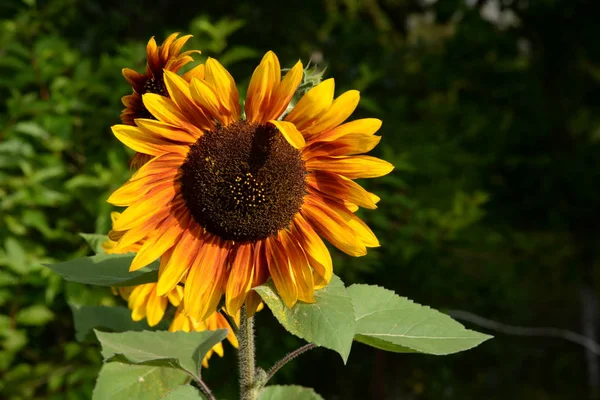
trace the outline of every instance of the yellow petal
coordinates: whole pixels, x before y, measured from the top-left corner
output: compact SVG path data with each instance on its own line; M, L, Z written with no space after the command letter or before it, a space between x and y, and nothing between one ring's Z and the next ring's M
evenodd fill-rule
M127 230L139 225L152 218L156 211L161 209L168 203L173 200L177 190L174 185L155 191L150 191L146 199L143 199L131 205L122 213L120 217L113 226L114 230L122 231Z
M317 157L306 161L305 163L307 170L323 170L339 174L351 179L362 178L371 178L383 176L391 172L395 167L388 162L371 156L337 156L335 157Z
M164 70L164 81L171 98L187 117L181 124L193 133L193 137L197 138L201 136L203 130L208 130L212 129L213 125L200 108L193 101L189 85L182 77L173 72Z
M154 286L153 284L144 284L136 288L131 294L128 303L129 308L132 310L132 319L135 321L139 321L146 317L146 306L151 292Z
M135 123L143 132L147 132L153 135L161 137L171 141L186 143L195 143L202 133L201 131L196 131L200 134L191 133L176 126L156 120L150 119L136 119Z
M195 67L189 71L183 74L182 78L188 82L191 82L192 78L204 79L205 75L205 68L204 64L200 64Z
M297 149L302 149L305 145L305 140L302 134L298 131L293 123L284 121L270 120L268 122L274 125L280 132L288 142L292 146Z
M173 100L158 94L150 93L142 94L142 99L145 107L155 118L166 123L177 126L182 126L182 122L186 120L185 116L182 113Z
M273 92L269 102L269 108L265 113L264 120L278 119L287 108L298 86L302 80L303 72L303 66L300 60L298 61L291 70L288 71L286 75Z
M240 115L239 94L234 80L230 73L216 60L209 57L205 64L205 79L216 91L220 98L221 103L228 111L229 120L227 124L238 120Z
M342 94L334 101L329 109L319 118L315 124L305 130L309 133L314 134L330 130L336 127L346 120L354 111L358 104L360 97L359 91L351 90Z
M268 119L270 99L273 95L273 92L280 82L280 65L277 57L272 51L268 51L265 55L251 77L250 83L248 87L245 106L245 110L247 119L249 123L265 123Z
M236 315L239 311L252 284L254 256L253 251L254 246L251 242L247 244L241 244L236 249L231 262L231 268L227 282L225 294L226 296L226 305L227 313L231 315Z
M193 78L190 87L191 94L193 98L206 112L209 116L217 120L223 125L227 125L228 119L228 111L223 106L220 101L219 96L213 86L206 82L208 81Z
M359 134L372 135L378 131L382 124L381 120L373 118L367 118L365 119L360 119L345 123L329 131L318 134L312 138L312 141L332 141L349 134Z
M300 100L289 114L285 118L286 121L293 122L300 131L308 127L331 107L333 99L335 85L334 84L334 80L331 78L322 82L318 85L308 91Z
M164 315L168 301L166 297L156 296L156 288L154 287L149 296L147 305L146 310L148 325L152 327L158 324L162 319Z

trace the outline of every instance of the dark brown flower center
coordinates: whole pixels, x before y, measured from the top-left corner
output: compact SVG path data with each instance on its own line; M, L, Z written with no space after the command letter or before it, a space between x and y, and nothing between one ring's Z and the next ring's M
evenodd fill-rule
M206 133L192 146L185 162L181 167L182 195L190 212L197 222L207 230L226 240L247 241L255 241L273 235L290 224L295 214L300 210L306 191L305 179L307 172L299 151L291 146L274 126L253 124L242 121L225 127L219 126L214 130Z
M162 77L154 76L146 81L144 85L144 93L151 93L158 94L165 97L169 97L169 94L166 88L164 81Z

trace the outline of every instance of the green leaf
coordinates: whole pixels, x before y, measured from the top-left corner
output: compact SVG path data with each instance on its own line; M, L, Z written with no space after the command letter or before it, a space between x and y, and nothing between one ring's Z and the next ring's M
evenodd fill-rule
M83 238L94 252L96 254L104 254L105 252L103 248L102 249L102 244L108 240L108 236L101 234L96 234L80 233L79 235Z
M22 325L39 326L43 325L48 322L54 318L54 314L45 305L38 304L20 310L16 315L16 319L17 323Z
M203 395L195 388L190 385L181 385L176 388L161 398L161 400L203 400L207 398Z
M145 331L139 332L107 333L96 331L96 335L102 346L102 354L105 360L110 360L116 357L120 361L124 361L135 364L153 362L153 365L171 366L188 372L192 376L199 380L199 372L203 358L212 347L223 340L228 334L227 328L213 331L193 332L166 332L162 331L152 332Z
M184 372L173 368L157 366L141 365L133 365L117 362L110 362L103 365L97 380L92 396L92 400L114 400L118 399L139 400L157 400L162 398L173 389L186 382L189 378Z
M339 353L345 363L349 355L355 331L355 322L352 302L342 282L337 276L333 276L328 286L315 292L316 303L310 304L299 302L291 309L286 307L271 282L254 288L271 310L280 323L291 333L310 342L333 350Z
M380 349L396 352L415 352L438 355L442 355L454 353L472 348L491 338L491 336L467 329L462 325L446 315L428 307L417 304L408 299L398 296L392 291L380 287L360 284L349 286L348 292L353 301L357 325L355 340Z
M132 286L147 283L156 282L158 277L158 262L155 262L148 266L137 271L129 272L129 267L134 257L134 254L115 255L100 254L90 257L84 257L56 264L46 266L66 279L74 282L104 286Z
M323 398L312 389L294 385L274 385L265 387L260 394L258 400L323 400Z
M107 330L115 332L152 330L167 329L168 325L166 321L163 321L154 328L149 327L145 319L141 321L133 321L131 318L131 310L125 307L84 306L82 307L72 307L73 316L76 333L76 339L79 341L84 341L88 335L95 329L104 331Z

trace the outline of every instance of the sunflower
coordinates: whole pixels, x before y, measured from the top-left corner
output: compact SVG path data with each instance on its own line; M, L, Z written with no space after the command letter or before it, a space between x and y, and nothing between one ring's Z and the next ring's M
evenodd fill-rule
M314 291L327 285L332 277L332 259L320 235L345 253L354 256L366 255L367 248L380 246L377 238L364 222L353 213L358 207L374 209L379 198L361 187L352 179L377 177L390 173L394 166L385 161L364 155L378 144L380 137L374 135L381 125L381 120L367 118L344 123L358 105L359 93L352 89L334 99L334 79L325 80L304 94L290 112L284 115L303 75L303 67L300 61L282 78L279 61L273 52L268 52L254 72L247 91L243 119L237 88L233 78L218 61L209 57L204 66L204 76L192 78L190 82L166 69L163 76L169 97L148 93L142 96L144 105L154 119L140 118L135 120L136 126L116 125L112 129L116 137L130 148L153 157L107 200L112 204L127 208L114 224L111 236L117 238L116 251L142 242L129 270L135 271L161 257L156 293L162 297L184 280L184 314L201 321L214 313L224 294L227 313L237 315L244 302L251 316L261 301L251 288L264 283L270 278L287 307L292 307L297 301L314 302Z
M193 60L191 54L201 52L196 50L188 51L181 53L182 48L192 35L188 35L177 38L179 33L173 33L158 47L153 36L148 42L146 51L147 55L146 73L140 73L125 67L122 72L124 77L131 86L133 90L132 94L122 97L122 102L125 107L122 112L121 117L122 124L133 125L136 118L153 118L152 114L148 112L142 100L142 95L146 93L152 93L168 97L169 95L164 83L163 72L165 70L176 73L184 66ZM137 153L131 164L137 167L148 161L152 157L143 153ZM194 76L202 76L203 66L198 66L183 75L188 81Z

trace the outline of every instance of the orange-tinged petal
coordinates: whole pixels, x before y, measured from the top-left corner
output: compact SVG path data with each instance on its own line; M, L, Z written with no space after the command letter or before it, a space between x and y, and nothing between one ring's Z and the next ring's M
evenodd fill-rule
M198 320L204 320L215 311L223 292L227 258L229 250L229 242L224 242L219 238L212 235L207 235L208 237L196 258L189 272L184 289L184 302L186 313Z
M172 57L180 53L181 50L185 44L193 35L185 35L172 42L174 43L170 46L170 50L169 55ZM193 52L197 52L199 53L201 52L197 50ZM175 34L176 38L177 34Z
M194 100L213 118L217 119L221 124L226 125L228 112L223 106L220 101L219 96L213 86L206 81L193 78L190 87L191 94Z
M356 233L360 240L362 240L366 247L379 247L380 244L377 238L370 228L358 217L354 216L355 218L349 221L349 224Z
M153 135L165 138L166 139L172 141L184 143L195 143L202 132L199 131L191 133L176 126L167 123L152 119L143 119L139 118L134 120L136 124L143 132L147 132ZM197 135L195 134L201 132Z
M303 72L303 66L300 60L298 61L291 70L289 70L281 82L276 87L270 99L269 105L269 109L265 111L264 120L278 119L287 108L298 86L302 80Z
M362 156L344 156L316 157L305 161L306 168L310 171L313 170L323 170L339 174L351 179L362 178L373 178L382 176L391 172L395 167L388 162L374 157L361 155Z
M367 225L359 218L351 212L344 206L335 202L328 202L327 205L343 219L347 222L350 227L355 233L358 238L363 242L366 247L379 247L380 245L375 235Z
M376 203L372 195L358 184L349 179L334 173L323 171L314 171L306 177L306 181L310 187L318 190L324 195L336 200L346 200L364 208L373 209L377 208Z
M226 296L226 309L228 314L233 316L237 315L245 299L247 294L251 287L254 270L254 255L253 251L254 245L252 242L247 244L241 244L236 248L232 257L231 268L227 282L225 294Z
M307 160L311 158L323 156L343 156L366 153L373 149L381 140L380 136L360 134L348 134L334 141L321 141L313 142L303 150L303 159Z
M172 170L177 169L182 165L186 158L184 155L177 153L168 153L163 155L155 157L150 160L143 165L134 173L130 179L132 181L151 175L159 175Z
M340 250L352 256L362 256L366 254L366 248L362 241L358 238L354 231L346 220L331 208L325 200L318 200L313 196L308 195L301 212L304 217L311 222L315 230Z
M292 227L292 231L300 242L303 249L311 266L314 270L316 274L314 278L316 289L322 288L328 284L333 274L333 266L331 256L325 244L319 236L301 214L297 214L294 219L294 223Z
M327 132L324 132L311 138L312 141L332 141L349 134L359 134L372 135L378 131L382 124L381 120L373 118L367 118L351 121L343 124Z
M313 134L331 130L339 125L343 122L353 113L357 106L360 98L359 92L355 90L351 90L342 94L334 101L329 109L321 116L315 124L307 128L306 132Z
M264 241L259 241L254 244L254 260L253 277L251 287L256 287L266 282L269 276L267 261L265 252L266 248ZM252 290L248 292L245 303L246 305L246 310L249 317L253 316L255 312L259 309L262 303L262 300L259 295L254 291Z
M183 233L182 238L174 247L171 255L166 265L159 272L159 276L157 286L157 293L162 296L168 293L176 287L183 277L188 271L192 264L196 255L198 254L203 243L201 233L201 229L198 225L193 228L188 230ZM193 221L189 225L196 225Z
M135 151L151 155L156 156L171 152L176 152L187 155L188 147L156 135L151 134L147 131L144 131L137 127L119 124L111 127L113 134L124 144Z
M141 179L127 182L113 193L111 195L107 200L108 203L118 206L126 206L142 199L146 194L152 190L159 190L171 187L175 184L174 179L178 172L177 170L174 170L167 175L161 176L149 176L145 179Z
M170 35L165 39L160 47L160 57L165 60L168 59L170 54L171 54L170 49L171 45L179 34L177 31L177 33L173 33Z
M292 146L297 149L302 149L305 145L305 140L301 133L298 131L293 123L284 121L271 120L267 122L272 124L277 128L287 141Z
M306 256L304 252L298 243L297 239L284 229L279 232L279 239L289 259L290 266L293 272L296 286L298 299L304 302L313 303L316 301L314 297L314 284L313 275Z
M178 185L171 185L159 190L153 190L149 192L146 198L132 204L123 212L118 220L114 224L112 229L120 231L128 230L138 225L142 224L146 221L152 218L156 211L167 205L174 197L178 191Z
M189 224L189 218L179 221L175 216L164 221L162 225L148 238L137 253L130 266L130 271L136 271L146 266L160 257L177 242Z
M206 116L198 106L193 101L189 85L184 79L175 73L165 70L164 73L164 81L171 98L175 103L183 112L187 118L182 125L192 132L194 137L197 138L202 135L202 130L212 130L213 124Z
M272 237L266 238L266 254L269 271L275 285L279 294L286 305L289 308L293 307L298 298L298 293L293 273L290 267L290 264L283 247L279 241Z
M308 91L300 100L289 114L285 118L286 121L293 122L300 131L308 127L322 115L327 112L332 105L335 87L333 77L322 82L318 85Z
M221 103L229 112L229 119L228 123L239 120L240 114L239 94L234 80L230 73L216 60L209 57L205 64L205 79L216 91L220 98Z

